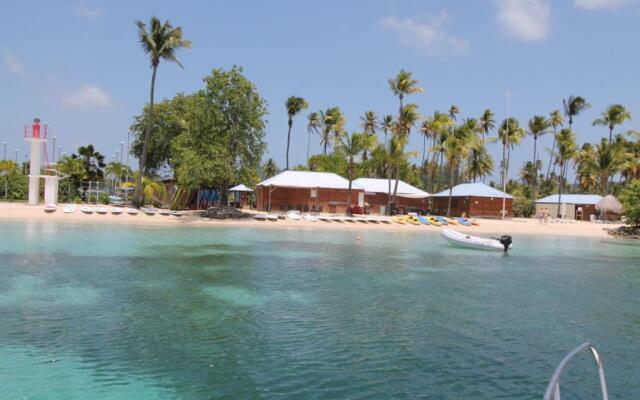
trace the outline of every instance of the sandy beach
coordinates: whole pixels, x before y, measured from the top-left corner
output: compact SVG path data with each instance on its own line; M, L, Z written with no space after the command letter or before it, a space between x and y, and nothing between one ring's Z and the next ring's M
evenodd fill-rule
M45 213L42 206L29 206L23 203L0 203L0 220L36 220L81 223L96 223L159 226L226 227L230 226L264 228L291 229L319 229L350 230L359 232L374 231L398 231L419 233L424 232L438 232L439 227L392 224L317 222L287 220L269 221L260 221L250 218L243 220L214 220L200 217L198 212L185 212L182 217L164 216L159 215L149 216L141 213L137 215L129 215L125 213L118 215L83 214L78 208L73 214L64 214L61 206L54 213ZM480 226L465 227L458 225L451 228L464 232L481 235L522 234L533 235L613 238L604 230L615 228L620 225L614 224L603 225L579 221L574 221L563 223L540 223L535 219L516 218L509 220L478 219Z

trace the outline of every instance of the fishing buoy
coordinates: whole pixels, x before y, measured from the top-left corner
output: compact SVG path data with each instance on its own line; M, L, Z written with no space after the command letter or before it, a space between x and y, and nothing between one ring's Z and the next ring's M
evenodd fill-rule
M364 239L360 236L357 236L356 239L357 241L361 241Z

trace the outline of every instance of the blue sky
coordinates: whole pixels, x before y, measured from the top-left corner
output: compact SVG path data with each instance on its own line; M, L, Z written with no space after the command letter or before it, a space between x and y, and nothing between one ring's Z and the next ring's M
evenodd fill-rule
M578 117L574 126L580 142L595 141L608 133L605 128L590 125L610 103L624 103L640 119L639 83L637 39L640 35L640 0L590 0L326 1L322 2L276 1L217 2L93 1L30 1L5 3L0 19L0 142L8 141L8 158L14 158L13 148L18 148L21 161L25 156L22 129L35 115L43 118L67 155L85 143L93 143L110 158L125 140L133 117L148 99L150 72L148 60L137 42L134 21L156 15L183 27L185 37L193 42L192 50L179 54L184 70L173 64L161 63L156 88L157 99L202 88L201 79L214 68L240 65L269 103L267 134L268 156L283 166L287 124L284 100L292 94L307 98L313 111L337 105L346 113L348 131L358 130L360 114L370 109L381 115L397 111L397 100L388 89L387 80L402 68L412 71L426 92L409 97L427 115L456 103L463 117L476 117L486 108L491 108L501 120L506 114L506 85L513 86L512 113L524 123L532 116L560 108L563 96L583 95L593 107ZM291 157L293 165L306 161L306 112L294 121ZM532 156L532 141L526 140L514 155L515 165ZM544 137L540 144L542 159L548 158L543 148L551 146L551 137ZM414 131L410 147L421 150L421 138ZM619 130L638 129L638 120L632 120ZM497 162L501 150L495 144L490 149ZM317 137L311 143L316 152L322 151Z

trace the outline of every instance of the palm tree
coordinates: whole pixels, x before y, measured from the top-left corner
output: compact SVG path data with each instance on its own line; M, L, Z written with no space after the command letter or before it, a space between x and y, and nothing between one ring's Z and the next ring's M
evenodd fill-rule
M321 142L323 145L323 154L326 155L328 145L335 139L339 138L343 131L345 122L345 119L341 111L338 107L333 107L328 109L324 112L320 111L320 115L321 135L322 135Z
M286 159L286 165L285 170L289 170L289 158L290 138L293 122L293 117L297 114L304 109L308 108L308 103L304 98L295 96L290 96L286 101L285 106L287 110L288 122L288 134L287 138Z
M269 158L263 167L263 172L264 178L268 178L272 177L278 173L279 169L275 162L272 158Z
M567 99L563 99L563 107L565 115L568 119L568 124L570 132L572 130L573 118L578 115L583 111L590 107L590 104L586 102L586 100L580 96L571 96Z
M555 110L550 113L549 122L550 126L552 126L554 131L553 138L553 142L550 154L550 160L547 171L546 176L547 180L553 164L553 170L555 173L555 163L553 162L553 158L555 151L557 131L558 126L562 126L564 122L564 117L560 110Z
M435 128L435 122L432 117L424 119L418 130L422 135L423 139L422 160L421 166L422 165L424 166L425 162L426 148L426 144L427 138L434 138L436 133Z
M558 177L559 189L557 208L557 218L561 218L561 211L560 206L564 180L565 180L568 161L572 160L577 154L577 148L575 140L575 134L569 129L564 128L558 133L557 142L557 150L556 159L560 168L560 172Z
M149 30L147 28L146 24L139 20L135 21L138 28L138 38L145 52L149 55L151 64L152 72L150 94L149 111L142 152L140 163L140 170L141 174L138 176L136 188L136 204L139 208L141 202L142 188L142 181L145 168L153 118L153 113L155 82L157 69L161 60L172 61L176 63L182 68L181 64L176 57L176 51L180 49L188 49L192 46L190 41L182 39L182 27L174 27L166 20L163 24L157 17L153 16L150 21Z
M537 175L537 171L541 168L541 163L539 159L536 164L530 161L525 162L519 173L520 178L525 184L529 186L533 186L535 182ZM534 197L535 199L535 194Z
M404 147L408 142L411 130L422 116L417 112L418 106L415 104L407 104L400 112L397 123L395 125L395 130L394 134L398 147L398 151L400 154L404 154ZM395 203L399 181L400 157L396 157L395 174L395 185L392 202Z
M459 108L455 105L451 105L449 111L448 111L450 118L454 121L458 120L457 119L456 115L460 113L460 112Z
M511 117L503 121L498 131L499 138L503 145L502 160L502 170L501 185L504 190L507 181L510 155L511 148L520 143L526 132L519 125L519 121L516 119Z
M492 173L494 168L494 163L491 156L482 142L472 147L468 165L467 164L468 174L475 183L477 178L484 178Z
M387 139L388 133L391 129L393 125L394 119L393 121L393 116L389 115L385 115L382 120L381 129L383 130L385 137L384 146L387 147Z
M360 117L361 123L361 127L364 133L365 132L373 134L377 134L379 127L376 115L374 111L367 111Z
M589 191L591 187L597 183L597 175L598 177L596 162L596 156L594 146L589 143L584 143L581 149L576 154L574 161L576 168L576 178L580 187L585 190Z
M609 180L619 169L623 162L620 151L621 147L619 143L610 143L604 138L602 138L600 144L595 146L595 172L599 179L600 183L600 188L603 194L609 193Z
M473 141L474 139L473 132L465 126L461 126L457 127L454 127L451 132L447 137L443 144L444 151L444 155L447 160L449 167L449 194L447 212L448 218L451 214L452 190L454 182L455 173L461 161L462 156L467 150Z
M404 96L409 95L415 93L421 93L425 90L418 86L418 81L412 78L412 73L403 69L398 72L398 74L393 78L389 79L388 83L394 95L398 96L399 100L399 113L402 113L403 108L403 102Z
M535 166L537 168L538 164L537 153L537 141L539 137L547 133L550 125L549 121L543 116L539 115L536 115L528 121L528 133L533 137L534 141L533 157L532 166ZM536 174L533 181L533 198L536 199L537 185L537 169L536 170Z
M483 144L485 140L485 136L488 136L491 130L495 129L495 120L494 113L490 109L486 109L480 117L479 120L480 128L482 131L482 138Z
M166 188L162 183L158 182L147 177L142 177L142 192L143 200L145 204L150 204L159 205L163 203L167 196ZM132 186L132 183L128 182L122 185L124 188L128 188ZM136 175L140 175L139 171Z
M608 126L609 130L609 144L612 140L613 131L615 127L622 124L626 121L631 119L631 114L623 105L619 104L615 104L610 106L601 114L601 118L599 118L593 121L592 125L595 126L597 125Z
M347 202L348 206L348 213L351 209L351 202L352 182L354 178L355 158L363 149L363 139L362 134L357 133L353 133L350 135L343 135L338 139L341 148L348 160L347 169L347 177L349 182L348 187L348 198Z
M311 134L318 134L320 130L321 121L318 112L311 112L307 117L308 122L307 125L308 136L307 151L307 167L309 166L309 162L310 142Z
M104 162L104 156L100 152L96 151L93 145L90 144L86 146L82 146L78 148L78 154L72 154L71 158L82 160L84 168L85 168L86 176L89 180L93 180L102 179L103 175L103 169L106 165Z

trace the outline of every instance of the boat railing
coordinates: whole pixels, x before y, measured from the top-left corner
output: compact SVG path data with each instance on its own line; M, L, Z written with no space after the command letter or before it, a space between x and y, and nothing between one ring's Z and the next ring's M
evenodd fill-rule
M588 349L591 353L596 361L597 364L601 390L603 400L608 400L608 396L603 363L599 354L595 347L589 342L585 342L577 347L565 356L559 364L556 369L550 380L544 395L544 400L560 400L560 376L566 366L572 358L583 351Z

